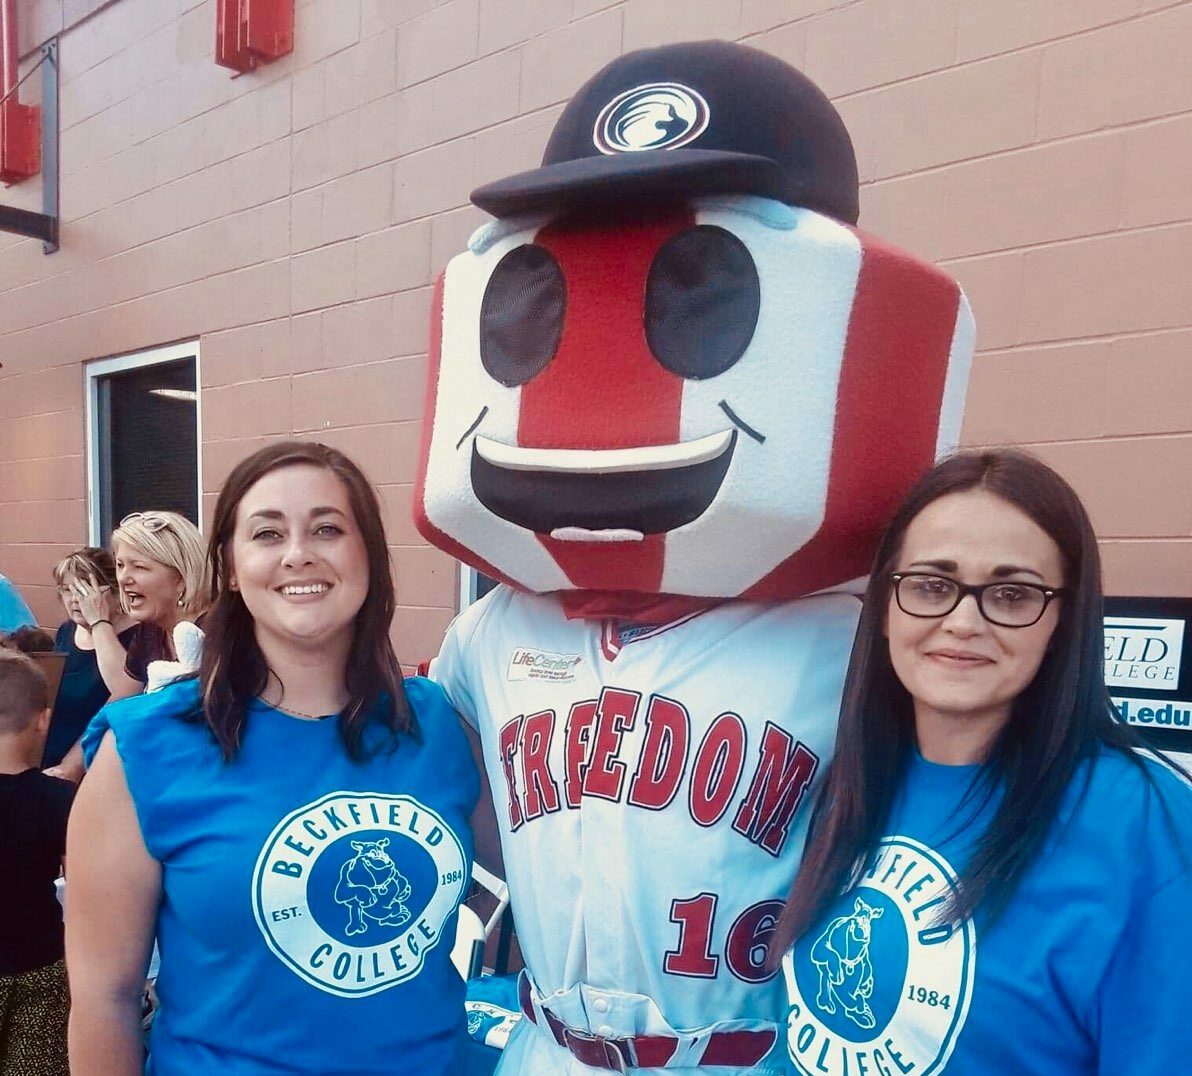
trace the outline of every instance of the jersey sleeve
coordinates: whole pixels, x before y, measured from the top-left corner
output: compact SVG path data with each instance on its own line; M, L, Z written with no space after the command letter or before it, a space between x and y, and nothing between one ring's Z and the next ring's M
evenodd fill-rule
M474 663L471 659L473 646L478 645L477 634L495 590L470 606L456 617L448 627L440 652L430 663L428 677L441 686L452 706L473 728L478 728L477 707L472 690Z

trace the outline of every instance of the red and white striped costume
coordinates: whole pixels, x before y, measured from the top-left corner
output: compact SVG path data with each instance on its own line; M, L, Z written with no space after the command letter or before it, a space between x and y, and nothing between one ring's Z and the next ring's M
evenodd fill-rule
M858 601L839 591L865 575L884 522L917 476L957 439L974 329L966 300L947 275L820 213L753 196L707 196L644 219L498 222L480 230L439 282L423 468L415 504L419 525L431 542L508 584L456 619L432 672L481 733L501 824L507 871L537 1019L518 1028L500 1072L591 1074L613 1066L584 1064L608 1040L633 1040L638 1070L724 1071L783 1072L784 1053L752 1059L749 1034L769 1034L785 1017L782 989L763 969L767 932L797 868L816 778L827 764ZM657 361L642 323L651 270L665 244L697 227L719 229L747 249L761 293L754 327L743 354L713 376L681 376ZM501 383L486 366L481 345L490 281L504 258L525 247L542 248L566 286L557 345L546 366L519 384ZM657 518L651 499L689 510L677 527L634 530L633 519ZM617 617L659 625L618 647ZM620 514L614 494L630 490L636 507ZM608 505L607 521L591 523L592 499ZM568 527L569 510L586 522Z

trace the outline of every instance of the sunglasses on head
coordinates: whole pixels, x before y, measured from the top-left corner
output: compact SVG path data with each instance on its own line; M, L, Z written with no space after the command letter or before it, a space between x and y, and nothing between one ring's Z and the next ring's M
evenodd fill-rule
M120 522L119 526L123 527L133 522L139 522L146 532L154 532L171 527L171 521L160 513L135 511L125 516Z

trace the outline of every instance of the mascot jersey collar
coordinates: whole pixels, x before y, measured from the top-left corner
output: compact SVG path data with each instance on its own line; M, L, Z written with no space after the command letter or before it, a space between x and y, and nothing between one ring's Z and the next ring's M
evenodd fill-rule
M708 610L722 603L724 599L625 592L565 591L558 594L567 619L599 619L626 620L643 624L662 624Z

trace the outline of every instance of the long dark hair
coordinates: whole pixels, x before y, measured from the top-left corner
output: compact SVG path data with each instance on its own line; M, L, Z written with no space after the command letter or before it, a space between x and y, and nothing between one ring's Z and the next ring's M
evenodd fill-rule
M356 618L345 678L349 700L337 717L339 734L349 756L358 760L385 747L395 749L401 734L418 731L402 685L402 674L388 634L395 607L395 593L378 497L359 467L339 450L315 442L286 441L266 446L240 462L225 481L215 507L208 549L214 595L203 625L206 637L199 674L202 703L201 717L218 742L225 760L233 760L241 744L250 703L266 689L270 670L256 640L253 619L239 592L229 588L230 552L239 504L250 488L267 473L297 465L322 467L342 481L366 549L369 575L367 596ZM376 719L388 730L387 743L363 745L364 728Z
M1094 531L1079 497L1060 476L1036 458L1014 450L960 452L942 461L920 479L899 508L882 541L868 586L847 673L834 758L817 801L801 866L779 922L775 952L780 953L816 922L853 878L856 865L870 853L883 835L905 762L915 743L912 700L894 672L884 631L894 572L908 526L930 503L950 494L982 488L1020 509L1053 539L1064 557L1064 587L1057 624L1037 675L1012 705L1010 718L994 741L981 773L985 791L1000 783L1005 793L940 918L964 918L980 907L983 915L997 916L1044 845L1066 791L1084 763L1105 746L1121 750L1145 772L1134 733L1117 720L1104 679L1104 644L1100 560Z

